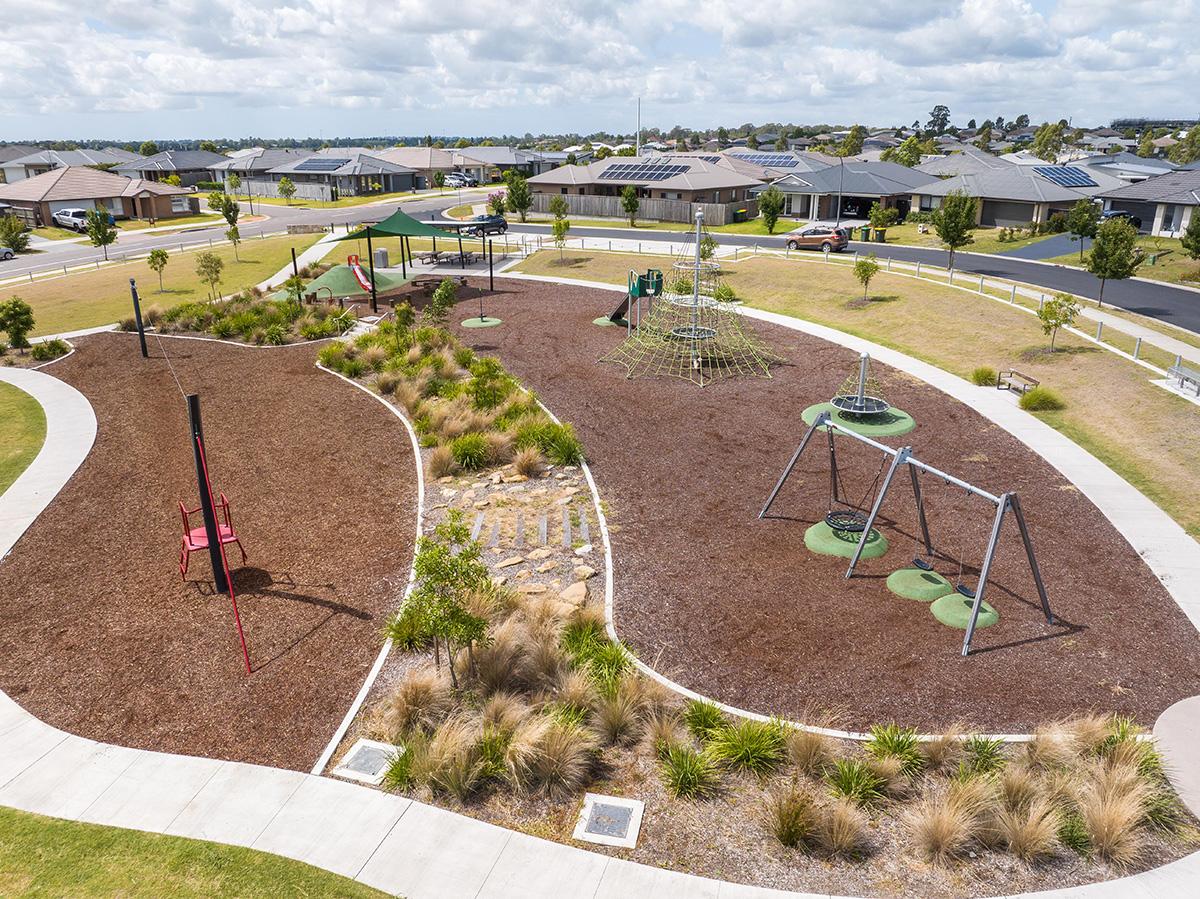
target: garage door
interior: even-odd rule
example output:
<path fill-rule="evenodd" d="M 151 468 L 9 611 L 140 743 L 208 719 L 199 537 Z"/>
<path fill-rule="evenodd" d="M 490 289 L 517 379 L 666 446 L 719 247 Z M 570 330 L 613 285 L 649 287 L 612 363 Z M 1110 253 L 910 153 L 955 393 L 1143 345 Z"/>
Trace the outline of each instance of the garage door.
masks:
<path fill-rule="evenodd" d="M 1152 229 L 1157 209 L 1155 204 L 1125 200 L 1114 200 L 1110 202 L 1110 209 L 1126 211 L 1141 219 L 1140 231 L 1147 233 Z"/>
<path fill-rule="evenodd" d="M 985 200 L 982 207 L 981 216 L 981 224 L 985 226 L 993 226 L 1008 227 L 1025 225 L 1033 220 L 1034 210 L 1034 204 L 1030 203 L 989 200 Z"/>

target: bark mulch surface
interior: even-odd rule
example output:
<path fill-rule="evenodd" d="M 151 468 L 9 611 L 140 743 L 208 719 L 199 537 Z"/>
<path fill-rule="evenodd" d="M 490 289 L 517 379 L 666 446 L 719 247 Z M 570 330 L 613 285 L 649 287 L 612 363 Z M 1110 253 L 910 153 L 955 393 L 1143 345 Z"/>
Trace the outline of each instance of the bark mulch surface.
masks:
<path fill-rule="evenodd" d="M 208 552 L 193 553 L 186 583 L 177 568 L 181 529 L 177 501 L 198 504 L 185 401 L 154 338 L 148 362 L 138 355 L 136 334 L 105 333 L 79 339 L 77 353 L 47 370 L 85 393 L 99 419 L 96 444 L 76 474 L 0 565 L 0 688 L 47 723 L 90 738 L 131 746 L 308 770 L 331 737 L 380 648 L 382 619 L 399 602 L 411 564 L 415 533 L 416 479 L 410 443 L 401 422 L 368 396 L 314 366 L 316 347 L 260 349 L 189 340 L 162 339 L 185 391 L 200 394 L 213 490 L 226 492 L 249 562 L 242 568 L 236 546 L 227 549 L 254 674 L 245 674 L 228 597 L 213 592 Z"/>
<path fill-rule="evenodd" d="M 687 687 L 743 708 L 798 718 L 813 707 L 840 711 L 842 724 L 855 729 L 891 720 L 933 731 L 956 721 L 995 732 L 1020 732 L 1058 716 L 1091 707 L 1135 715 L 1146 725 L 1171 703 L 1200 691 L 1200 644 L 1196 631 L 1133 549 L 1087 499 L 1048 463 L 971 409 L 904 373 L 873 365 L 890 402 L 915 416 L 917 429 L 889 445 L 913 444 L 917 457 L 994 493 L 1019 492 L 1058 624 L 1046 623 L 1011 516 L 986 595 L 1002 616 L 996 625 L 976 632 L 970 658 L 959 656 L 963 633 L 936 622 L 926 604 L 891 595 L 884 580 L 917 552 L 915 507 L 906 474 L 890 492 L 881 529 L 892 545 L 884 557 L 859 564 L 860 577 L 845 581 L 846 560 L 810 554 L 802 536 L 829 509 L 828 456 L 823 438 L 809 447 L 766 521 L 756 516 L 805 429 L 799 413 L 810 404 L 827 400 L 857 365 L 856 354 L 804 334 L 756 322 L 753 327 L 787 359 L 770 380 L 738 378 L 701 387 L 678 380 L 627 380 L 622 369 L 596 361 L 624 337 L 624 329 L 595 327 L 590 321 L 615 306 L 620 294 L 579 287 L 503 279 L 486 306 L 504 325 L 483 331 L 458 330 L 462 340 L 482 353 L 494 353 L 562 418 L 576 425 L 613 524 L 616 628 L 643 660 Z M 923 482 L 938 571 L 955 582 L 962 556 L 964 580 L 974 586 L 995 507 L 928 477 Z M 868 501 L 880 456 L 844 437 L 838 448 L 845 495 Z"/>

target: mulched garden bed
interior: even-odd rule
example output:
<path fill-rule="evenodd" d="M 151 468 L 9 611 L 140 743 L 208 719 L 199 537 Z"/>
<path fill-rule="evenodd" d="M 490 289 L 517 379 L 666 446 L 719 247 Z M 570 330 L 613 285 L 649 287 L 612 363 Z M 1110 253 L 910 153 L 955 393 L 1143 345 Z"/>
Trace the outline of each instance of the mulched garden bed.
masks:
<path fill-rule="evenodd" d="M 887 556 L 860 564 L 861 576 L 846 582 L 844 561 L 810 554 L 803 546 L 803 531 L 827 512 L 828 470 L 822 443 L 806 454 L 772 512 L 790 518 L 759 521 L 758 511 L 804 431 L 799 414 L 807 405 L 828 399 L 857 364 L 854 352 L 787 329 L 755 323 L 757 331 L 788 360 L 769 380 L 738 379 L 699 388 L 678 380 L 626 380 L 621 369 L 596 362 L 624 338 L 624 330 L 590 324 L 617 304 L 619 294 L 563 285 L 498 278 L 498 292 L 486 300 L 487 312 L 505 323 L 486 331 L 454 329 L 462 341 L 480 353 L 493 353 L 580 434 L 612 518 L 617 631 L 645 661 L 689 688 L 744 708 L 796 718 L 814 706 L 839 710 L 842 725 L 856 729 L 892 720 L 933 732 L 957 721 L 996 732 L 1019 732 L 1074 711 L 1093 708 L 1133 715 L 1148 726 L 1167 705 L 1200 691 L 1200 642 L 1191 624 L 1135 552 L 1096 508 L 1044 460 L 967 407 L 904 373 L 873 366 L 891 401 L 917 418 L 917 429 L 903 438 L 923 460 L 996 493 L 1012 489 L 1020 494 L 1059 625 L 1043 620 L 1014 525 L 1007 524 L 988 599 L 1002 614 L 999 624 L 976 633 L 970 659 L 959 657 L 962 633 L 939 624 L 921 603 L 894 597 L 883 581 L 917 552 L 914 504 L 903 482 L 890 494 L 882 529 L 893 545 Z M 994 509 L 926 478 L 927 511 L 942 573 L 955 581 L 961 554 L 968 583 L 974 583 Z M 862 446 L 838 445 L 847 494 L 866 495 L 880 461 Z M 454 319 L 476 312 L 471 303 L 461 303 Z"/>
<path fill-rule="evenodd" d="M 99 424 L 97 442 L 81 468 L 0 566 L 0 687 L 40 719 L 74 733 L 124 745 L 308 770 L 347 710 L 380 647 L 383 618 L 398 605 L 411 565 L 415 533 L 416 482 L 411 445 L 402 424 L 369 396 L 314 367 L 315 347 L 253 349 L 212 342 L 161 339 L 185 390 L 200 393 L 214 489 L 227 493 L 250 562 L 233 575 L 254 673 L 244 674 L 228 597 L 213 594 L 207 553 L 194 553 L 186 584 L 176 568 L 181 526 L 176 500 L 195 505 L 196 491 L 185 404 L 154 337 L 147 362 L 138 355 L 136 334 L 105 333 L 76 340 L 79 351 L 50 370 L 82 391 L 94 406 Z M 241 558 L 230 546 L 231 566 Z"/>

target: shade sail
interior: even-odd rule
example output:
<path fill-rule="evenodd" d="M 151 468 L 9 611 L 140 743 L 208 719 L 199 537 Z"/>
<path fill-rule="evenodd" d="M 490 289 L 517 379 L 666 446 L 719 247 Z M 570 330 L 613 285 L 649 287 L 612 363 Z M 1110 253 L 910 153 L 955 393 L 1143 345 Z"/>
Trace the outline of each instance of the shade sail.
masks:
<path fill-rule="evenodd" d="M 362 228 L 337 239 L 342 241 L 366 238 L 369 232 L 371 237 L 403 236 L 408 237 L 458 238 L 457 232 L 440 229 L 420 221 L 397 209 L 392 215 L 376 224 Z"/>

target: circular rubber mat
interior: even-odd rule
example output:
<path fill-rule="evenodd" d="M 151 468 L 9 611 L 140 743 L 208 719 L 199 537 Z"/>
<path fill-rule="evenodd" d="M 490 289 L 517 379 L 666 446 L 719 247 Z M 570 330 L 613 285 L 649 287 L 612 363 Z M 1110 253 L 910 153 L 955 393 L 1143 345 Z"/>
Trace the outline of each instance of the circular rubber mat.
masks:
<path fill-rule="evenodd" d="M 938 621 L 948 626 L 965 630 L 970 620 L 973 600 L 957 592 L 953 592 L 934 601 L 930 607 L 930 611 Z M 976 626 L 978 628 L 988 627 L 998 622 L 1000 614 L 984 600 L 981 607 Z"/>
<path fill-rule="evenodd" d="M 475 316 L 461 321 L 461 326 L 465 328 L 487 328 L 497 326 L 501 324 L 502 320 L 493 317 L 485 316 L 483 317 Z"/>
<path fill-rule="evenodd" d="M 626 326 L 624 319 L 619 322 L 614 322 L 607 316 L 602 316 L 592 320 L 592 323 L 599 326 L 604 327 Z"/>
<path fill-rule="evenodd" d="M 888 551 L 888 540 L 874 528 L 867 534 L 834 531 L 825 521 L 820 521 L 808 528 L 805 533 L 805 545 L 811 551 L 817 554 L 852 558 L 860 537 L 865 536 L 866 541 L 861 558 L 867 559 L 880 557 Z"/>
<path fill-rule="evenodd" d="M 829 402 L 808 406 L 802 413 L 802 420 L 810 426 L 821 412 L 829 412 L 834 421 L 841 426 L 865 436 L 876 437 L 898 436 L 908 433 L 914 429 L 916 424 L 912 416 L 900 409 L 893 407 L 881 415 L 859 417 L 849 416 L 837 409 Z"/>
<path fill-rule="evenodd" d="M 887 587 L 894 593 L 903 598 L 924 602 L 930 602 L 954 591 L 954 586 L 946 578 L 934 571 L 927 571 L 914 567 L 895 570 L 887 579 Z"/>

